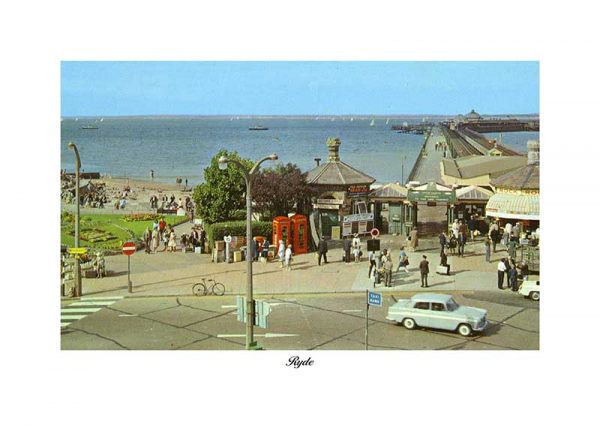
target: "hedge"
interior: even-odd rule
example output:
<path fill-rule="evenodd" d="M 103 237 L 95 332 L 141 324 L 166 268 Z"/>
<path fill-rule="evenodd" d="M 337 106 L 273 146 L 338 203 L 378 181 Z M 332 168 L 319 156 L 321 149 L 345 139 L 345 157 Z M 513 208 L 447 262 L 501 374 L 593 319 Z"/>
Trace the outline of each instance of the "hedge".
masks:
<path fill-rule="evenodd" d="M 205 225 L 206 234 L 211 250 L 214 246 L 215 240 L 222 240 L 228 234 L 232 236 L 246 236 L 246 221 L 231 221 L 227 222 L 222 222 Z M 252 232 L 253 236 L 262 236 L 270 239 L 272 234 L 272 222 L 252 221 Z"/>

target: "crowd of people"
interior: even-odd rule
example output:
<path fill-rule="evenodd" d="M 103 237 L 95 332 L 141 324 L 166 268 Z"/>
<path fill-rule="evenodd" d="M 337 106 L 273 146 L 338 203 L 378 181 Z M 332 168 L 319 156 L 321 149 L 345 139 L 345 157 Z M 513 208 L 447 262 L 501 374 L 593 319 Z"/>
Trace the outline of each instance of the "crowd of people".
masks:
<path fill-rule="evenodd" d="M 143 237 L 146 254 L 155 253 L 159 250 L 162 242 L 164 248 L 159 252 L 174 252 L 180 249 L 185 252 L 190 249 L 194 250 L 198 249 L 199 253 L 203 253 L 206 240 L 206 233 L 202 226 L 192 227 L 189 234 L 183 234 L 178 239 L 174 227 L 166 223 L 162 217 L 160 220 L 155 219 L 151 230 L 149 226 L 144 230 Z"/>
<path fill-rule="evenodd" d="M 170 211 L 175 212 L 179 209 L 184 209 L 187 213 L 193 212 L 194 208 L 193 202 L 189 196 L 186 196 L 184 200 L 181 196 L 177 201 L 173 193 L 170 197 L 166 194 L 163 194 L 159 199 L 158 195 L 151 195 L 149 200 L 150 208 L 156 210 L 160 212 Z"/>

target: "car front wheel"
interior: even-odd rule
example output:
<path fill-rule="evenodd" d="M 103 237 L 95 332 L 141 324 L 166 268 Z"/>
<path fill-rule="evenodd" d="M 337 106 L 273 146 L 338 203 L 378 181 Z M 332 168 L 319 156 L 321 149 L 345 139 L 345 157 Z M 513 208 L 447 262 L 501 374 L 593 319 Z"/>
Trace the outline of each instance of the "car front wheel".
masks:
<path fill-rule="evenodd" d="M 471 333 L 472 332 L 472 328 L 467 324 L 460 324 L 458 328 L 458 333 L 463 336 L 469 336 Z"/>
<path fill-rule="evenodd" d="M 405 320 L 404 318 L 403 324 L 406 329 L 413 330 L 416 326 L 416 324 L 414 320 L 410 318 L 406 318 Z"/>
<path fill-rule="evenodd" d="M 533 291 L 535 292 L 530 293 L 530 298 L 535 301 L 539 301 L 540 299 L 540 293 L 537 291 Z"/>

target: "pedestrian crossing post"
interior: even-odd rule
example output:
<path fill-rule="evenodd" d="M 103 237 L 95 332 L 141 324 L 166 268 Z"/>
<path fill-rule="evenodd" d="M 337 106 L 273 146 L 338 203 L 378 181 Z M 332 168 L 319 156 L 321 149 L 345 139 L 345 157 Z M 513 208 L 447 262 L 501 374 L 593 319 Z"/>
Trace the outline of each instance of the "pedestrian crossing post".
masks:
<path fill-rule="evenodd" d="M 131 256 L 129 255 L 127 256 L 128 260 L 128 292 L 131 293 L 132 293 L 132 283 L 130 277 L 130 260 Z"/>
<path fill-rule="evenodd" d="M 366 290 L 367 301 L 366 305 L 365 324 L 365 350 L 368 350 L 368 314 L 369 310 L 368 293 L 370 291 Z"/>

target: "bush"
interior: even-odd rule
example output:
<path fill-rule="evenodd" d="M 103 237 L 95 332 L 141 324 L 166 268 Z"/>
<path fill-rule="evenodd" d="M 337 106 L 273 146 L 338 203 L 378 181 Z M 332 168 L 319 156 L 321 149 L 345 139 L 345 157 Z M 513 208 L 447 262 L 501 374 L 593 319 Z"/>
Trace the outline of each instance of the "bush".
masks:
<path fill-rule="evenodd" d="M 208 241 L 211 248 L 214 247 L 214 242 L 217 240 L 222 240 L 228 234 L 232 236 L 246 236 L 246 221 L 230 221 L 228 222 L 223 222 L 205 225 L 205 229 Z M 262 236 L 270 239 L 272 234 L 272 222 L 252 221 L 252 232 L 253 236 Z"/>

